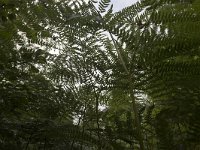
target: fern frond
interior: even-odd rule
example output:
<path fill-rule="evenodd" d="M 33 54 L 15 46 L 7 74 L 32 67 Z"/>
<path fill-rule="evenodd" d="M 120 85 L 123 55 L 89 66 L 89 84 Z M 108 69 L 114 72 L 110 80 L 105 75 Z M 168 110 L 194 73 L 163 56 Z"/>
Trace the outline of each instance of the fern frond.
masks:
<path fill-rule="evenodd" d="M 110 0 L 102 0 L 98 2 L 100 3 L 99 4 L 98 8 L 100 12 L 100 13 L 104 13 L 105 12 L 107 7 L 109 6 L 110 2 Z"/>

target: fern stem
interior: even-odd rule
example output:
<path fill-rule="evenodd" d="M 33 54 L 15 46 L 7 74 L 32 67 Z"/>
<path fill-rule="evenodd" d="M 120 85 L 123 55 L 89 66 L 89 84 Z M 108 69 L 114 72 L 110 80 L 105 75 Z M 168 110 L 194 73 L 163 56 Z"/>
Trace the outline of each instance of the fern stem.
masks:
<path fill-rule="evenodd" d="M 130 91 L 132 102 L 132 106 L 133 110 L 136 123 L 136 126 L 138 134 L 140 147 L 141 150 L 144 150 L 144 145 L 143 141 L 142 132 L 141 126 L 138 115 L 140 115 L 138 113 L 138 109 L 136 105 L 135 95 L 134 97 L 134 95 L 132 86 L 131 85 Z"/>
<path fill-rule="evenodd" d="M 131 83 L 130 90 L 130 95 L 132 102 L 132 106 L 133 110 L 136 123 L 137 133 L 138 131 L 139 141 L 140 149 L 143 150 L 144 150 L 144 145 L 142 135 L 141 125 L 139 119 L 138 114 L 139 116 L 138 111 L 138 109 L 136 105 L 135 94 L 134 96 L 133 90 L 134 92 L 134 87 L 132 83 L 132 78 L 130 73 L 127 68 L 124 60 L 121 53 L 120 49 L 118 48 L 119 46 L 118 42 L 114 39 L 113 35 L 108 31 L 113 42 L 115 48 L 117 52 L 120 62 L 122 65 L 126 73 L 129 77 L 130 85 Z"/>
<path fill-rule="evenodd" d="M 114 38 L 112 34 L 108 31 L 112 40 L 114 44 L 114 46 L 116 50 L 121 63 L 127 75 L 128 74 L 129 75 L 130 74 L 127 68 L 122 56 L 120 50 L 118 49 L 118 45 L 116 40 Z"/>
<path fill-rule="evenodd" d="M 120 49 L 118 48 L 119 44 L 117 44 L 117 42 L 114 38 L 112 34 L 109 31 L 109 33 L 114 44 L 116 50 L 118 54 L 118 56 L 123 67 L 126 73 L 129 77 L 130 85 L 131 83 L 130 90 L 130 95 L 132 102 L 132 106 L 134 114 L 136 125 L 137 130 L 139 138 L 140 149 L 143 150 L 144 150 L 144 146 L 143 142 L 142 133 L 141 126 L 138 115 L 139 115 L 138 113 L 138 109 L 136 105 L 135 94 L 134 96 L 133 90 L 134 92 L 134 87 L 132 83 L 132 78 L 130 73 L 127 68 L 122 56 Z"/>
<path fill-rule="evenodd" d="M 75 141 L 75 137 L 74 137 L 70 147 L 70 150 L 73 150 L 74 145 Z M 77 126 L 78 125 L 79 126 L 81 121 L 81 117 L 83 116 L 79 117 L 78 122 Z"/>
<path fill-rule="evenodd" d="M 96 118 L 97 130 L 98 140 L 99 144 L 97 145 L 99 145 L 98 149 L 101 149 L 101 142 L 100 129 L 99 116 L 98 107 L 99 109 L 99 97 L 97 93 L 96 92 L 95 88 L 94 87 L 94 91 L 96 102 Z"/>
<path fill-rule="evenodd" d="M 47 138 L 45 135 L 44 147 L 44 150 L 46 150 Z"/>
<path fill-rule="evenodd" d="M 31 141 L 31 139 L 33 135 L 33 133 L 31 133 L 30 138 L 29 136 L 28 141 L 26 145 L 25 150 L 28 150 L 29 145 Z"/>
<path fill-rule="evenodd" d="M 138 115 L 138 109 L 136 105 L 135 94 L 134 96 L 133 90 L 134 92 L 134 87 L 132 81 L 132 77 L 126 66 L 125 62 L 122 56 L 121 51 L 120 51 L 118 42 L 115 40 L 111 32 L 107 29 L 108 33 L 109 33 L 113 43 L 118 55 L 118 57 L 126 73 L 129 77 L 130 85 L 131 85 L 129 91 L 130 89 L 130 95 L 132 102 L 132 106 L 134 114 L 134 115 L 136 122 L 136 127 L 138 132 L 139 140 L 140 150 L 144 150 L 144 146 L 142 134 L 141 126 Z M 103 18 L 100 13 L 93 4 L 91 1 L 90 3 L 96 11 L 99 16 L 101 18 L 103 25 L 104 23 Z"/>
<path fill-rule="evenodd" d="M 117 52 L 120 62 L 122 65 L 126 73 L 129 77 L 130 87 L 130 95 L 132 103 L 132 106 L 134 114 L 136 125 L 137 130 L 139 138 L 140 149 L 143 150 L 144 150 L 144 145 L 142 135 L 141 125 L 139 119 L 138 114 L 139 116 L 138 111 L 138 109 L 136 105 L 136 103 L 135 96 L 133 92 L 134 90 L 134 86 L 132 82 L 132 77 L 126 66 L 125 62 L 122 56 L 121 51 L 119 48 L 119 44 L 118 43 L 114 38 L 112 34 L 108 31 L 113 42 L 115 48 Z"/>
<path fill-rule="evenodd" d="M 85 107 L 83 113 L 82 121 L 83 123 L 82 128 L 82 132 L 81 137 L 85 136 L 84 135 L 85 129 L 85 122 L 84 124 L 85 120 L 85 117 L 87 108 L 86 101 L 85 103 Z M 83 150 L 83 141 L 81 144 L 81 150 Z"/>

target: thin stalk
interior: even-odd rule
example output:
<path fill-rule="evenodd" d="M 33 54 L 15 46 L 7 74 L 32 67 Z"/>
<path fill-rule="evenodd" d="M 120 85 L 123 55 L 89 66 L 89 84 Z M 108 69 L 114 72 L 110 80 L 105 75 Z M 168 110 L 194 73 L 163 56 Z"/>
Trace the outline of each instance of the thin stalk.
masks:
<path fill-rule="evenodd" d="M 132 102 L 132 106 L 134 114 L 136 126 L 138 132 L 138 136 L 139 140 L 140 150 L 144 150 L 144 146 L 142 134 L 141 126 L 138 115 L 139 115 L 138 113 L 138 109 L 136 105 L 136 100 L 135 96 L 133 92 L 134 91 L 134 87 L 131 74 L 130 73 L 127 68 L 124 60 L 121 53 L 121 49 L 119 49 L 119 45 L 117 41 L 114 38 L 110 31 L 108 31 L 112 40 L 113 43 L 118 55 L 118 57 L 126 73 L 129 77 L 129 81 L 131 85 L 130 86 L 130 95 Z M 91 1 L 90 3 L 94 8 L 98 14 L 102 21 L 103 24 L 103 18 L 100 13 L 93 4 Z"/>
<path fill-rule="evenodd" d="M 29 142 L 30 144 L 33 133 L 31 133 L 30 138 L 29 136 L 28 141 L 26 145 L 25 150 L 28 150 Z"/>
<path fill-rule="evenodd" d="M 82 137 L 83 137 L 85 130 L 85 117 L 86 113 L 85 115 L 87 107 L 86 102 L 85 103 L 85 107 L 83 112 L 82 123 L 83 121 L 82 130 Z M 81 150 L 83 150 L 83 141 L 81 144 Z"/>
<path fill-rule="evenodd" d="M 144 150 L 144 146 L 143 142 L 142 133 L 141 126 L 138 115 L 139 115 L 138 113 L 138 109 L 136 105 L 136 102 L 134 92 L 133 94 L 134 89 L 134 85 L 132 83 L 132 78 L 130 73 L 127 68 L 122 56 L 120 49 L 118 48 L 119 44 L 117 42 L 114 38 L 112 34 L 109 31 L 109 33 L 114 44 L 114 46 L 117 52 L 120 62 L 122 65 L 126 73 L 129 77 L 129 81 L 131 85 L 129 91 L 130 89 L 130 95 L 132 102 L 132 106 L 134 114 L 136 126 L 138 134 L 140 147 L 141 150 Z"/>
<path fill-rule="evenodd" d="M 73 148 L 75 141 L 75 137 L 74 137 L 70 147 L 70 150 L 73 150 Z M 77 126 L 78 125 L 79 126 L 81 121 L 81 117 L 83 116 L 79 117 L 78 122 Z"/>
<path fill-rule="evenodd" d="M 98 142 L 99 142 L 98 147 L 99 150 L 101 149 L 101 139 L 100 130 L 99 115 L 99 109 L 98 111 L 99 105 L 99 94 L 98 96 L 99 92 L 98 94 L 97 92 L 94 87 L 94 92 L 96 103 L 96 107 L 95 105 L 96 111 L 96 120 L 97 128 Z"/>
<path fill-rule="evenodd" d="M 45 135 L 45 141 L 44 146 L 44 150 L 46 150 L 47 139 Z"/>
<path fill-rule="evenodd" d="M 141 126 L 139 118 L 138 109 L 136 105 L 136 102 L 135 97 L 133 92 L 133 88 L 130 88 L 130 93 L 132 101 L 132 106 L 134 114 L 136 125 L 137 130 L 138 134 L 139 141 L 140 147 L 141 150 L 144 150 L 144 146 L 142 132 Z"/>
<path fill-rule="evenodd" d="M 122 56 L 120 49 L 118 47 L 119 44 L 117 42 L 114 38 L 112 34 L 109 32 L 111 38 L 114 44 L 114 46 L 117 52 L 120 62 L 122 65 L 126 73 L 129 77 L 129 81 L 131 85 L 129 91 L 130 89 L 130 95 L 132 102 L 132 106 L 134 114 L 136 126 L 138 134 L 140 149 L 143 150 L 144 150 L 144 147 L 142 133 L 141 126 L 138 115 L 139 115 L 138 113 L 138 109 L 136 105 L 135 94 L 134 96 L 133 90 L 134 92 L 134 87 L 131 74 L 130 73 L 127 68 Z"/>
<path fill-rule="evenodd" d="M 97 129 L 98 127 L 97 132 L 98 138 L 100 147 L 101 147 L 101 143 L 100 130 L 99 117 L 98 108 L 99 104 L 98 97 L 96 97 L 96 115 L 97 119 L 96 117 Z"/>

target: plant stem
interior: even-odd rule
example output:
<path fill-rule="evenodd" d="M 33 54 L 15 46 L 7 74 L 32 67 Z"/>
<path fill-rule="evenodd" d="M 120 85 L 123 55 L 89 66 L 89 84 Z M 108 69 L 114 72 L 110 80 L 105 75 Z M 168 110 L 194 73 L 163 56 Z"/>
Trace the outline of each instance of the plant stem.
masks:
<path fill-rule="evenodd" d="M 132 106 L 134 114 L 136 125 L 137 130 L 138 132 L 138 136 L 139 140 L 140 150 L 144 150 L 144 147 L 142 133 L 141 126 L 138 115 L 139 115 L 138 113 L 138 109 L 136 105 L 136 103 L 135 96 L 133 92 L 134 90 L 134 86 L 132 82 L 132 77 L 126 66 L 125 62 L 122 56 L 121 51 L 120 51 L 118 42 L 116 41 L 110 31 L 107 30 L 109 33 L 113 43 L 118 55 L 118 57 L 125 71 L 129 78 L 130 86 L 130 95 L 132 102 Z M 104 24 L 103 18 L 100 13 L 93 4 L 91 1 L 90 3 L 96 11 L 101 19 L 103 24 Z"/>
<path fill-rule="evenodd" d="M 133 90 L 134 92 L 134 87 L 132 82 L 132 78 L 130 73 L 127 68 L 123 59 L 120 49 L 118 47 L 119 43 L 118 45 L 117 42 L 114 38 L 112 34 L 109 32 L 110 35 L 113 42 L 118 55 L 120 61 L 126 73 L 129 77 L 130 86 L 131 84 L 129 91 L 130 89 L 130 95 L 132 103 L 132 106 L 134 114 L 136 125 L 136 129 L 137 127 L 139 141 L 140 149 L 143 150 L 144 150 L 144 146 L 143 142 L 142 133 L 141 126 L 138 115 L 139 115 L 138 113 L 138 109 L 136 105 L 135 94 L 134 96 Z"/>

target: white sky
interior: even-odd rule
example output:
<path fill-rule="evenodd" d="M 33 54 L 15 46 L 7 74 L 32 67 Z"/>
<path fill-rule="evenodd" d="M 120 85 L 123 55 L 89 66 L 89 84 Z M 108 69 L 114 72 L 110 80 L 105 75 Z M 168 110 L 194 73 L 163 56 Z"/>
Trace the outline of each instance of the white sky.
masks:
<path fill-rule="evenodd" d="M 118 11 L 124 8 L 125 7 L 129 6 L 137 2 L 139 0 L 111 0 L 111 2 L 113 5 L 113 7 L 114 11 Z"/>

